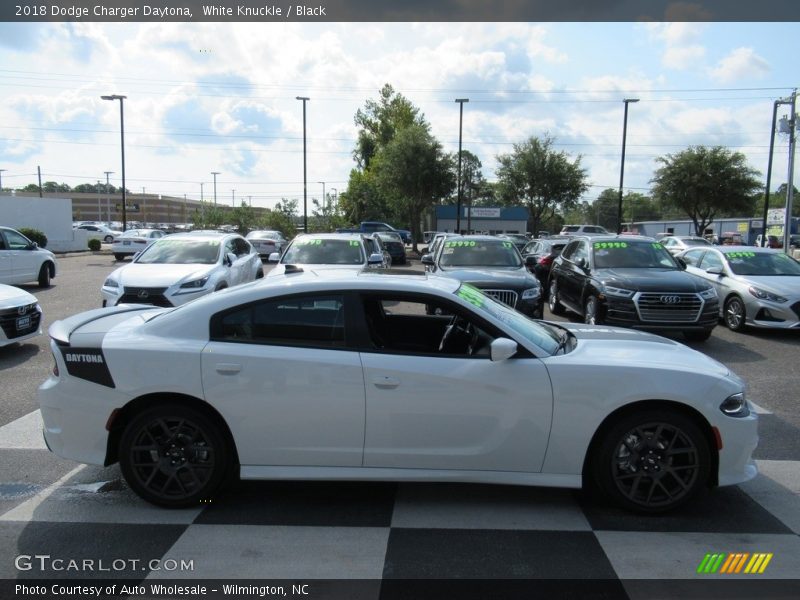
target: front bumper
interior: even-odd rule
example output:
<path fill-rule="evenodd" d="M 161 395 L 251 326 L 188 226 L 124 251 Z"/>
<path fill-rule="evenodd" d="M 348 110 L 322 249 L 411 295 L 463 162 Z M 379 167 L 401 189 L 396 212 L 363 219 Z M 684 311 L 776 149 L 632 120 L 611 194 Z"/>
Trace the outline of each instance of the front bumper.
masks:
<path fill-rule="evenodd" d="M 760 300 L 753 298 L 746 302 L 746 324 L 751 327 L 760 328 L 785 329 L 800 329 L 800 299 L 793 302 L 790 300 L 785 303 L 779 303 Z"/>
<path fill-rule="evenodd" d="M 706 301 L 694 319 L 677 320 L 643 320 L 633 299 L 604 296 L 602 308 L 604 312 L 604 322 L 609 325 L 652 331 L 697 331 L 713 329 L 717 325 L 719 318 L 719 302 L 715 300 Z"/>
<path fill-rule="evenodd" d="M 758 445 L 758 415 L 752 411 L 748 417 L 740 418 L 722 417 L 715 425 L 722 441 L 722 448 L 719 453 L 718 485 L 723 486 L 738 484 L 753 479 L 758 473 L 757 467 L 751 455 Z"/>

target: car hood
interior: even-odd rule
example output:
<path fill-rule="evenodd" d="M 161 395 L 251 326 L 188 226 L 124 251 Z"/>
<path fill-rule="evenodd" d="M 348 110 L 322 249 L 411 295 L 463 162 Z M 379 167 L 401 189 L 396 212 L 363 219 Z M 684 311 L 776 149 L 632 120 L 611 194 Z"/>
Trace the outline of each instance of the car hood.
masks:
<path fill-rule="evenodd" d="M 605 285 L 646 292 L 651 291 L 661 292 L 667 290 L 671 292 L 698 292 L 709 287 L 702 279 L 682 270 L 662 268 L 613 268 L 611 269 L 598 269 L 594 271 L 594 276 Z"/>
<path fill-rule="evenodd" d="M 614 363 L 630 366 L 641 366 L 662 368 L 666 367 L 679 371 L 690 373 L 704 372 L 723 377 L 731 375 L 730 370 L 724 365 L 702 353 L 694 350 L 676 341 L 654 334 L 632 329 L 606 326 L 594 326 L 575 323 L 559 322 L 558 325 L 567 329 L 579 340 L 576 348 L 568 355 L 577 360 L 584 359 L 589 362 Z"/>
<path fill-rule="evenodd" d="M 37 298 L 24 290 L 10 285 L 0 284 L 0 310 L 14 308 L 24 305 L 33 304 L 38 302 Z"/>
<path fill-rule="evenodd" d="M 800 276 L 740 276 L 734 275 L 734 279 L 743 283 L 755 286 L 765 291 L 781 295 L 792 295 L 790 296 L 800 295 Z"/>
<path fill-rule="evenodd" d="M 499 287 L 524 289 L 539 286 L 538 280 L 524 267 L 516 268 L 474 269 L 440 269 L 436 274 L 440 276 L 449 277 L 472 285 L 479 288 L 490 289 Z"/>
<path fill-rule="evenodd" d="M 145 264 L 133 263 L 122 267 L 110 275 L 125 287 L 168 287 L 177 283 L 198 279 L 210 274 L 217 265 L 179 264 Z"/>

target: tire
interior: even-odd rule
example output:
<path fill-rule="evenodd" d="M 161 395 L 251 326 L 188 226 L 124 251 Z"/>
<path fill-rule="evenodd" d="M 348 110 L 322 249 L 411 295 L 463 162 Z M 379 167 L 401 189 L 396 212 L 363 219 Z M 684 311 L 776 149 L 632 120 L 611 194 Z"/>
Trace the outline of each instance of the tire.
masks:
<path fill-rule="evenodd" d="M 229 451 L 225 439 L 218 426 L 203 413 L 182 405 L 163 405 L 146 410 L 130 422 L 126 427 L 121 438 L 119 452 L 121 470 L 128 484 L 135 493 L 150 503 L 167 508 L 179 508 L 196 506 L 202 501 L 211 498 L 223 481 L 230 465 Z"/>
<path fill-rule="evenodd" d="M 698 331 L 687 331 L 683 332 L 686 339 L 690 341 L 703 342 L 709 339 L 712 333 L 711 328 L 706 330 Z"/>
<path fill-rule="evenodd" d="M 707 485 L 710 476 L 711 452 L 706 438 L 693 420 L 683 414 L 661 409 L 646 409 L 621 418 L 606 431 L 592 461 L 592 473 L 595 481 L 605 496 L 621 507 L 641 513 L 656 513 L 672 510 L 689 501 Z"/>
<path fill-rule="evenodd" d="M 109 235 L 108 235 L 104 238 L 104 242 L 106 243 L 110 243 L 113 242 L 113 236 Z"/>
<path fill-rule="evenodd" d="M 123 261 L 126 255 L 121 253 L 115 253 L 114 256 L 115 260 L 118 261 Z"/>
<path fill-rule="evenodd" d="M 40 270 L 38 276 L 38 286 L 42 288 L 46 288 L 50 287 L 51 283 L 51 278 L 50 263 L 46 262 L 41 265 Z"/>
<path fill-rule="evenodd" d="M 738 296 L 735 295 L 730 297 L 725 301 L 723 313 L 723 321 L 728 328 L 733 331 L 740 332 L 744 330 L 746 325 L 746 309 L 743 300 Z"/>
<path fill-rule="evenodd" d="M 564 306 L 560 303 L 558 293 L 556 280 L 552 280 L 550 283 L 550 288 L 548 300 L 548 306 L 552 314 L 556 315 L 560 315 L 564 314 L 565 310 Z"/>
<path fill-rule="evenodd" d="M 599 315 L 600 307 L 599 301 L 595 295 L 588 295 L 584 304 L 584 323 L 591 325 L 601 325 L 603 322 L 603 318 Z"/>

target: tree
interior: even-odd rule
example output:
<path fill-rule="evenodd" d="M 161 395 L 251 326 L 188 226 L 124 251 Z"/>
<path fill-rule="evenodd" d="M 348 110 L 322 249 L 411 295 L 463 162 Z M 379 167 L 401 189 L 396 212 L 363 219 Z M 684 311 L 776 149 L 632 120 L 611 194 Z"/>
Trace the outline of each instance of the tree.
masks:
<path fill-rule="evenodd" d="M 386 219 L 391 220 L 392 212 L 387 199 L 379 188 L 371 171 L 365 171 L 357 169 L 351 169 L 347 190 L 338 197 L 344 221 L 355 224 L 365 220 L 381 220 Z"/>
<path fill-rule="evenodd" d="M 676 207 L 693 221 L 696 235 L 701 235 L 718 214 L 752 214 L 754 209 L 754 193 L 762 186 L 758 180 L 759 172 L 748 166 L 744 155 L 719 146 L 711 148 L 699 146 L 689 148 L 681 152 L 656 159 L 662 166 L 654 173 L 652 195 L 664 207 Z"/>
<path fill-rule="evenodd" d="M 192 219 L 193 229 L 216 229 L 220 227 L 225 220 L 225 213 L 218 206 L 204 202 L 199 211 L 196 211 Z"/>
<path fill-rule="evenodd" d="M 532 137 L 520 144 L 514 144 L 512 154 L 497 155 L 499 166 L 496 172 L 498 179 L 501 200 L 508 205 L 524 204 L 529 209 L 529 231 L 537 232 L 542 221 L 550 220 L 559 209 L 565 212 L 575 207 L 580 196 L 588 190 L 586 171 L 580 167 L 580 156 L 572 162 L 566 153 L 553 151 L 554 139 L 546 135 L 542 140 Z"/>
<path fill-rule="evenodd" d="M 381 190 L 390 198 L 410 223 L 414 252 L 418 252 L 417 243 L 421 238 L 420 223 L 424 211 L 450 192 L 455 182 L 453 177 L 451 159 L 443 153 L 441 145 L 433 137 L 425 126 L 415 124 L 398 131 L 393 139 L 374 156 L 371 169 Z"/>
<path fill-rule="evenodd" d="M 230 221 L 237 229 L 240 234 L 244 236 L 255 227 L 257 219 L 253 208 L 242 201 L 240 206 L 234 208 L 231 212 Z"/>
<path fill-rule="evenodd" d="M 44 192 L 53 193 L 60 193 L 72 191 L 71 190 L 70 186 L 64 183 L 60 184 L 54 181 L 48 181 L 43 183 L 42 187 Z"/>

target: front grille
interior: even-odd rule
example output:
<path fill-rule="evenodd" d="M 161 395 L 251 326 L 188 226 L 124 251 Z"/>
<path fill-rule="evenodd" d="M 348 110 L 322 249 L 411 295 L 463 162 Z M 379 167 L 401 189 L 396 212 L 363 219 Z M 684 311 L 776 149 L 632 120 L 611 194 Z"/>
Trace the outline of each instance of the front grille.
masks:
<path fill-rule="evenodd" d="M 7 309 L 0 311 L 0 325 L 7 339 L 12 339 L 33 333 L 38 330 L 41 318 L 41 312 L 35 310 L 35 304 L 31 304 L 26 307 L 25 315 L 20 315 L 17 308 Z M 30 325 L 23 329 L 17 331 L 16 324 L 19 317 L 29 315 L 31 318 Z"/>
<path fill-rule="evenodd" d="M 167 288 L 129 287 L 125 287 L 123 296 L 119 299 L 118 304 L 133 303 L 150 304 L 161 307 L 170 307 L 174 305 L 163 295 Z"/>
<path fill-rule="evenodd" d="M 488 296 L 496 300 L 513 308 L 516 307 L 518 296 L 517 292 L 510 290 L 482 289 L 481 291 Z"/>
<path fill-rule="evenodd" d="M 791 308 L 796 315 L 800 318 L 800 301 L 798 301 L 791 306 Z"/>
<path fill-rule="evenodd" d="M 693 323 L 697 321 L 705 304 L 698 294 L 690 293 L 648 292 L 644 293 L 640 292 L 634 298 L 641 322 L 652 322 Z"/>

